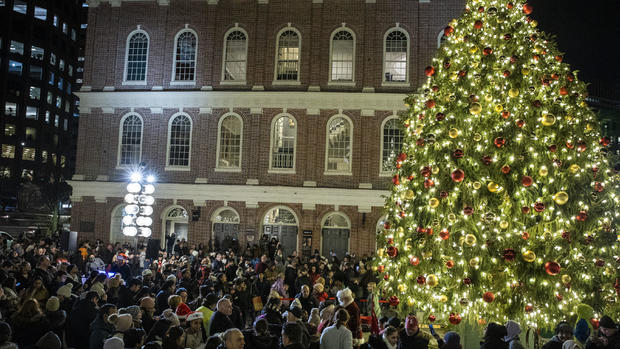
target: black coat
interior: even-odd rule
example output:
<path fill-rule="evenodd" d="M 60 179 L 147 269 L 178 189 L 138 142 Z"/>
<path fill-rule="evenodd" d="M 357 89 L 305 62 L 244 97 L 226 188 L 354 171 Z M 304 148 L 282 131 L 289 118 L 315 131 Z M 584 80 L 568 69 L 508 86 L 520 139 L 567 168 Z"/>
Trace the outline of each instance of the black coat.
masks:
<path fill-rule="evenodd" d="M 368 342 L 364 345 L 361 347 L 368 349 L 388 349 L 387 345 L 383 339 L 382 335 L 376 334 L 374 334 L 369 337 Z"/>
<path fill-rule="evenodd" d="M 218 311 L 215 311 L 211 317 L 210 322 L 210 330 L 209 337 L 217 333 L 222 333 L 231 328 L 235 327 L 233 323 L 229 317 Z"/>
<path fill-rule="evenodd" d="M 49 322 L 47 320 L 45 316 L 41 315 L 26 319 L 16 315 L 12 318 L 13 340 L 21 348 L 33 345 L 46 333 L 50 330 Z"/>
<path fill-rule="evenodd" d="M 555 336 L 551 338 L 551 340 L 546 343 L 542 346 L 542 349 L 562 349 L 563 344 L 564 343 L 556 339 L 558 338 Z"/>
<path fill-rule="evenodd" d="M 137 301 L 136 297 L 137 293 L 132 292 L 128 287 L 124 286 L 120 286 L 120 287 L 118 291 L 118 299 L 117 303 L 118 307 L 127 307 L 132 305 L 136 305 Z"/>
<path fill-rule="evenodd" d="M 608 344 L 606 346 L 598 345 L 594 343 L 589 339 L 587 340 L 585 348 L 588 349 L 620 349 L 620 332 L 616 332 L 616 334 L 610 337 L 606 337 L 607 339 Z M 599 334 L 599 338 L 603 336 Z"/>
<path fill-rule="evenodd" d="M 245 341 L 245 345 L 244 348 L 251 349 L 275 349 L 279 347 L 279 342 L 278 338 L 273 336 L 269 334 L 260 336 L 255 333 L 254 330 L 244 330 L 243 333 Z"/>
<path fill-rule="evenodd" d="M 161 290 L 157 295 L 155 300 L 156 314 L 161 314 L 164 310 L 168 308 L 168 297 L 172 294 L 165 290 Z"/>
<path fill-rule="evenodd" d="M 69 323 L 67 329 L 67 334 L 69 345 L 77 349 L 88 349 L 90 325 L 93 322 L 97 315 L 97 310 L 94 303 L 89 300 L 84 299 L 82 300 L 78 300 L 69 316 Z"/>
<path fill-rule="evenodd" d="M 509 348 L 509 344 L 500 339 L 496 339 L 498 340 L 492 340 L 486 341 L 481 344 L 480 349 L 507 349 Z"/>

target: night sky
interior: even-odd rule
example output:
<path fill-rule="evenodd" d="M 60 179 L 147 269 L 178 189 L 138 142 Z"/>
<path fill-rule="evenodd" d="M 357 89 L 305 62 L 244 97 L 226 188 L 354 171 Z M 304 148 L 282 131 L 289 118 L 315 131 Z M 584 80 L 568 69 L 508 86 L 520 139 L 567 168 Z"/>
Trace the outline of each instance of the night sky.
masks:
<path fill-rule="evenodd" d="M 573 70 L 579 70 L 580 79 L 589 83 L 599 80 L 606 85 L 615 85 L 620 90 L 620 31 L 620 5 L 618 0 L 528 0 L 535 9 L 531 16 L 539 22 L 539 29 L 556 36 L 556 41 L 560 50 L 565 53 L 565 62 L 569 63 Z"/>

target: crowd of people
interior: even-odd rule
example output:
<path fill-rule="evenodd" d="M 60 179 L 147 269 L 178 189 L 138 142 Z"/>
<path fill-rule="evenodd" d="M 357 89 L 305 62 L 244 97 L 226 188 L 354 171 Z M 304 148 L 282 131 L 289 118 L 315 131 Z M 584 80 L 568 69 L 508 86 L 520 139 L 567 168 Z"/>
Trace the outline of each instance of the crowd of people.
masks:
<path fill-rule="evenodd" d="M 146 246 L 133 247 L 85 241 L 74 252 L 60 251 L 58 241 L 52 238 L 25 238 L 9 240 L 0 237 L 0 349 L 26 348 L 49 349 L 73 348 L 80 349 L 210 349 L 275 348 L 298 349 L 393 349 L 428 348 L 431 342 L 442 348 L 461 348 L 460 335 L 450 331 L 441 336 L 430 325 L 429 332 L 421 329 L 415 314 L 400 315 L 388 304 L 380 302 L 370 258 L 359 258 L 354 255 L 322 257 L 318 252 L 308 256 L 284 255 L 276 239 L 260 239 L 259 244 L 240 249 L 238 244 L 227 244 L 228 250 L 215 250 L 181 240 L 170 243 L 153 258 L 147 258 Z M 569 323 L 559 323 L 554 336 L 542 349 L 575 348 L 620 348 L 618 325 L 608 316 L 600 320 L 600 329 L 584 338 L 577 337 Z M 517 323 L 510 321 L 504 325 L 489 323 L 481 347 L 485 349 L 523 348 L 519 341 L 521 330 Z"/>

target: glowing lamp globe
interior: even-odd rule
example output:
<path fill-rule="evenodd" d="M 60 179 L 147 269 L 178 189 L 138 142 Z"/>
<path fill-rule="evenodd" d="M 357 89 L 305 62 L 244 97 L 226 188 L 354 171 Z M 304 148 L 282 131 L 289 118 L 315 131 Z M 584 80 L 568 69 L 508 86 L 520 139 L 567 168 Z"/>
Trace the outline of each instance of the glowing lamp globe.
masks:
<path fill-rule="evenodd" d="M 150 228 L 146 227 L 141 227 L 140 230 L 140 236 L 145 237 L 150 237 L 152 233 L 152 230 Z"/>
<path fill-rule="evenodd" d="M 125 203 L 129 204 L 133 204 L 137 203 L 136 199 L 134 194 L 129 193 L 125 195 L 124 199 Z"/>
<path fill-rule="evenodd" d="M 142 206 L 140 209 L 140 214 L 146 216 L 148 216 L 152 215 L 153 211 L 153 208 L 150 206 Z"/>
<path fill-rule="evenodd" d="M 122 222 L 125 225 L 130 225 L 134 224 L 134 217 L 131 215 L 127 215 L 123 217 Z"/>
<path fill-rule="evenodd" d="M 151 184 L 146 184 L 143 188 L 143 193 L 146 194 L 153 194 L 155 190 L 155 186 Z"/>
<path fill-rule="evenodd" d="M 134 215 L 138 213 L 139 209 L 140 208 L 136 205 L 127 205 L 125 208 L 125 212 L 130 215 Z"/>
<path fill-rule="evenodd" d="M 139 183 L 131 182 L 133 183 L 129 183 L 126 188 L 129 193 L 139 193 L 141 190 L 141 186 Z"/>
<path fill-rule="evenodd" d="M 122 231 L 123 234 L 127 236 L 133 236 L 137 235 L 137 228 L 135 227 L 124 227 Z"/>

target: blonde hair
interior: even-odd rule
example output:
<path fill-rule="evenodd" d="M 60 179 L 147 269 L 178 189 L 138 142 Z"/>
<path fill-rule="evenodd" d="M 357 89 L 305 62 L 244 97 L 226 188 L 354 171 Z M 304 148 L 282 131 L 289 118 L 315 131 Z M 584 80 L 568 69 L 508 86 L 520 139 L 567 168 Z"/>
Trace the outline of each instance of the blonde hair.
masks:
<path fill-rule="evenodd" d="M 171 309 L 175 309 L 182 303 L 182 299 L 181 296 L 177 295 L 172 295 L 168 297 L 168 303 Z"/>

